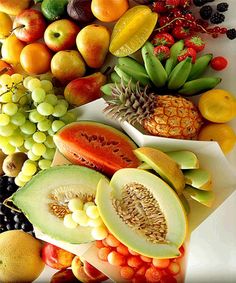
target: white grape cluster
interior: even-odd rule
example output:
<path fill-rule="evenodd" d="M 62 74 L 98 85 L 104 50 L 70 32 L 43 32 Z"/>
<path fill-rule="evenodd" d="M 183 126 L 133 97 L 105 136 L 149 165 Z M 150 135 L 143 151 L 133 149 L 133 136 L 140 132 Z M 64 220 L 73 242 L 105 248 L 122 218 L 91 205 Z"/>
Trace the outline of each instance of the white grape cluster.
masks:
<path fill-rule="evenodd" d="M 11 154 L 18 151 L 25 152 L 28 157 L 24 164 L 20 173 L 15 179 L 15 183 L 19 186 L 23 186 L 26 182 L 30 180 L 37 171 L 49 168 L 55 153 L 55 145 L 53 139 L 53 135 L 66 124 L 70 123 L 76 120 L 76 115 L 72 112 L 68 112 L 68 102 L 61 96 L 55 94 L 53 85 L 50 76 L 43 75 L 38 78 L 29 76 L 25 78 L 20 74 L 16 74 L 10 75 L 5 74 L 0 77 L 0 149 L 7 155 Z"/>
<path fill-rule="evenodd" d="M 108 234 L 108 231 L 105 226 L 99 214 L 98 208 L 94 202 L 89 202 L 83 203 L 81 199 L 77 198 L 76 198 L 69 200 L 68 207 L 71 212 L 64 217 L 64 225 L 68 228 L 74 229 L 75 228 L 79 225 L 80 226 L 87 227 L 92 227 L 91 234 L 95 241 L 96 240 L 101 240 L 106 238 Z"/>

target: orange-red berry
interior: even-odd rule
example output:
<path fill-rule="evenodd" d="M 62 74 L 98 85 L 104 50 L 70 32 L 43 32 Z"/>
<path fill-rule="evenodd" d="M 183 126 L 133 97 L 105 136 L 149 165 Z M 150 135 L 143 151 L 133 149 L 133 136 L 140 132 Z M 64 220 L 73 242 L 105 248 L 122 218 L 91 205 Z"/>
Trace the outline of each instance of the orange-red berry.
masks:
<path fill-rule="evenodd" d="M 107 261 L 108 260 L 108 256 L 111 251 L 111 248 L 107 247 L 103 247 L 99 249 L 98 252 L 98 258 L 104 261 Z"/>
<path fill-rule="evenodd" d="M 170 260 L 168 259 L 161 259 L 153 258 L 152 263 L 155 267 L 162 269 L 167 268 L 169 266 L 170 262 Z"/>
<path fill-rule="evenodd" d="M 137 256 L 140 255 L 136 252 L 128 248 L 130 254 L 133 255 Z"/>
<path fill-rule="evenodd" d="M 151 263 L 152 262 L 152 258 L 151 258 L 144 256 L 141 255 L 140 257 L 143 262 Z"/>
<path fill-rule="evenodd" d="M 136 256 L 129 256 L 127 260 L 127 264 L 131 267 L 136 268 L 140 267 L 143 262 L 140 257 Z"/>
<path fill-rule="evenodd" d="M 168 272 L 173 275 L 177 275 L 180 271 L 181 270 L 180 265 L 176 262 L 171 261 L 167 269 Z"/>
<path fill-rule="evenodd" d="M 150 282 L 154 282 L 152 283 L 156 282 L 156 283 L 160 281 L 161 277 L 161 273 L 157 268 L 153 267 L 149 267 L 146 271 L 145 276 L 147 281 Z"/>
<path fill-rule="evenodd" d="M 135 275 L 138 276 L 145 276 L 146 270 L 147 270 L 147 266 L 143 265 L 145 266 L 142 266 L 137 270 Z"/>
<path fill-rule="evenodd" d="M 100 249 L 100 248 L 104 247 L 104 245 L 102 241 L 101 240 L 97 240 L 96 243 L 96 247 Z"/>
<path fill-rule="evenodd" d="M 134 277 L 135 272 L 134 269 L 128 266 L 122 266 L 120 270 L 120 274 L 123 279 L 130 280 Z"/>
<path fill-rule="evenodd" d="M 118 252 L 123 255 L 126 256 L 130 255 L 128 248 L 122 244 L 121 244 L 116 248 L 117 252 Z"/>
<path fill-rule="evenodd" d="M 108 254 L 108 258 L 107 258 L 109 263 L 112 265 L 117 266 L 121 266 L 125 264 L 126 262 L 125 256 L 122 255 L 115 251 L 113 251 Z"/>
<path fill-rule="evenodd" d="M 111 247 L 118 247 L 120 243 L 119 240 L 118 240 L 111 234 L 109 234 L 106 238 L 105 240 L 107 244 Z"/>

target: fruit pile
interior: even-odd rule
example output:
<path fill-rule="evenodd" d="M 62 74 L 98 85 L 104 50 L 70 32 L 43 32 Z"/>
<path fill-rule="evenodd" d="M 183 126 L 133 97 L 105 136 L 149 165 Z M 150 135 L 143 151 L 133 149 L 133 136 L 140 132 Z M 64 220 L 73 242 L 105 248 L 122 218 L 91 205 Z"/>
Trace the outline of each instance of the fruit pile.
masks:
<path fill-rule="evenodd" d="M 209 34 L 215 39 L 221 34 L 230 39 L 235 39 L 235 29 L 217 25 L 223 23 L 229 4 L 219 2 L 215 11 L 209 0 L 161 0 L 157 1 L 99 0 L 34 0 L 34 4 L 29 0 L 5 0 L 0 2 L 0 39 L 1 43 L 0 80 L 0 244 L 2 231 L 18 229 L 33 234 L 33 226 L 51 238 L 69 243 L 97 245 L 96 259 L 115 268 L 121 279 L 133 282 L 177 282 L 182 275 L 183 247 L 186 238 L 187 216 L 194 200 L 208 207 L 212 206 L 215 196 L 212 186 L 212 177 L 209 171 L 199 167 L 199 160 L 193 152 L 187 151 L 164 152 L 152 147 L 137 147 L 129 137 L 110 126 L 93 121 L 79 121 L 72 109 L 103 97 L 106 104 L 104 110 L 110 118 L 128 122 L 148 134 L 165 138 L 209 140 L 217 141 L 225 155 L 233 149 L 236 141 L 235 132 L 229 124 L 236 116 L 236 100 L 234 95 L 226 90 L 214 88 L 222 81 L 220 76 L 206 76 L 207 71 L 223 71 L 231 62 L 221 56 L 203 53 L 207 43 L 200 34 Z M 41 253 L 43 261 L 53 268 L 62 270 L 51 279 L 52 283 L 61 282 L 63 275 L 68 282 L 100 282 L 108 278 L 84 259 L 50 244 L 45 244 Z M 31 274 L 14 274 L 14 281 L 31 281 L 40 275 L 42 263 L 38 256 L 40 270 L 33 270 Z M 72 165 L 51 167 L 57 149 Z M 6 199 L 24 213 L 16 212 L 6 206 Z M 9 270 L 5 271 L 4 279 L 0 276 L 0 281 L 9 282 Z M 193 5 L 199 8 L 200 20 L 192 9 Z M 199 95 L 199 100 L 191 99 L 193 95 Z M 24 232 L 17 231 L 23 240 Z M 4 248 L 0 245 L 0 255 Z"/>

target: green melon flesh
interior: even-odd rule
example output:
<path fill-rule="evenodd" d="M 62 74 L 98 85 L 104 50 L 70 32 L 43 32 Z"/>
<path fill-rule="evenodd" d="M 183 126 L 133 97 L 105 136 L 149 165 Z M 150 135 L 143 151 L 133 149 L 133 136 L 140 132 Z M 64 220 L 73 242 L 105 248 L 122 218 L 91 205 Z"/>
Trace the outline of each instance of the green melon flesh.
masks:
<path fill-rule="evenodd" d="M 78 226 L 74 229 L 66 228 L 63 223 L 63 219 L 56 217 L 49 209 L 48 204 L 53 202 L 48 196 L 57 188 L 67 192 L 71 191 L 81 193 L 85 193 L 95 196 L 97 184 L 103 175 L 91 169 L 80 166 L 72 165 L 65 165 L 61 166 L 56 166 L 40 172 L 34 177 L 23 187 L 13 194 L 13 203 L 24 213 L 31 223 L 45 234 L 55 239 L 75 244 L 90 242 L 94 240 L 91 235 L 91 228 L 87 227 Z"/>
<path fill-rule="evenodd" d="M 181 169 L 195 169 L 199 168 L 199 161 L 197 157 L 193 152 L 189 151 L 184 151 L 184 150 L 182 151 L 175 151 L 165 152 L 166 154 L 174 160 L 176 161 L 180 168 Z"/>
<path fill-rule="evenodd" d="M 154 170 L 180 195 L 182 192 L 185 186 L 185 180 L 184 176 L 177 163 L 166 154 L 159 150 L 154 148 L 148 147 L 140 147 L 142 148 L 135 149 L 134 152 L 137 157 L 142 161 L 146 163 Z"/>
<path fill-rule="evenodd" d="M 105 178 L 101 179 L 98 185 L 96 197 L 97 205 L 101 216 L 105 224 L 114 236 L 131 249 L 145 256 L 157 258 L 173 258 L 179 256 L 179 248 L 183 243 L 185 239 L 187 231 L 187 221 L 184 209 L 178 197 L 171 187 L 161 179 L 153 174 L 143 170 L 139 169 L 126 168 L 116 172 L 109 183 Z M 139 234 L 126 224 L 117 213 L 112 203 L 112 198 L 121 199 L 122 188 L 127 184 L 131 183 L 134 182 L 141 184 L 147 188 L 158 202 L 161 210 L 164 213 L 167 224 L 168 230 L 166 237 L 167 243 L 154 243 L 146 239 L 146 238 L 143 234 Z"/>
<path fill-rule="evenodd" d="M 209 191 L 212 189 L 212 180 L 211 175 L 207 170 L 199 168 L 200 169 L 193 169 L 184 171 L 185 180 L 186 184 L 190 185 L 195 188 L 202 190 Z"/>
<path fill-rule="evenodd" d="M 186 186 L 184 190 L 191 198 L 208 207 L 212 207 L 213 204 L 215 199 L 215 195 L 213 191 L 207 191 L 199 190 L 190 186 Z"/>

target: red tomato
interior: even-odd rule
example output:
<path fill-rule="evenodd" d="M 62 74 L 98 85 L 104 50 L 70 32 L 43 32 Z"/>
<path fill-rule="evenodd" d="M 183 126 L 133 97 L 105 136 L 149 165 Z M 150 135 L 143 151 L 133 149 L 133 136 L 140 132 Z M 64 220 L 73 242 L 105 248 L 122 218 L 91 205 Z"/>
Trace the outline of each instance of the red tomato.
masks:
<path fill-rule="evenodd" d="M 219 56 L 216 57 L 212 59 L 210 64 L 213 69 L 217 71 L 218 71 L 222 70 L 226 68 L 228 64 L 228 62 L 225 57 Z"/>

